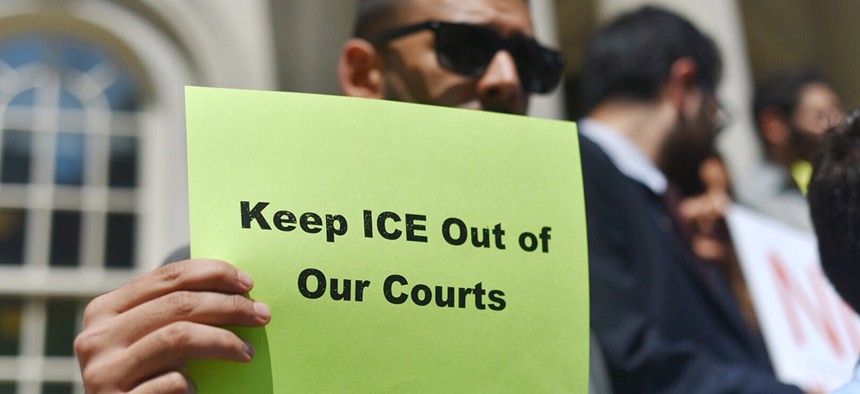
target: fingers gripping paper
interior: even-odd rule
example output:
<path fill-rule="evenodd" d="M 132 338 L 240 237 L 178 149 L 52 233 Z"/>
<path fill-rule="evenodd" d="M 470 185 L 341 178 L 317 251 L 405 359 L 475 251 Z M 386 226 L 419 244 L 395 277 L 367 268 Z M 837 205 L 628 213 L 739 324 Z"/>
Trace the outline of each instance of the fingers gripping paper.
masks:
<path fill-rule="evenodd" d="M 576 131 L 573 123 L 382 101 L 312 95 L 203 88 L 186 88 L 192 249 L 193 256 L 226 260 L 252 274 L 256 285 L 250 296 L 270 304 L 274 318 L 266 328 L 235 330 L 257 348 L 254 360 L 248 364 L 209 361 L 192 364 L 191 373 L 202 393 L 374 392 L 586 392 L 588 375 L 588 282 L 585 219 Z"/>

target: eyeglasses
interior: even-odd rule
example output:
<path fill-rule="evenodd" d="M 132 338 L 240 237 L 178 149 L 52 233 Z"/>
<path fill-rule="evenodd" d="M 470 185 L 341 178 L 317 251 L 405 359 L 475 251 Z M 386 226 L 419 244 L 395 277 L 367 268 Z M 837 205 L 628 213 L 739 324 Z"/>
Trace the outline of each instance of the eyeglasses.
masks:
<path fill-rule="evenodd" d="M 377 46 L 394 39 L 428 29 L 433 30 L 435 37 L 435 50 L 438 62 L 443 67 L 451 71 L 462 75 L 476 78 L 482 76 L 499 50 L 507 50 L 514 59 L 522 87 L 526 91 L 534 93 L 548 93 L 560 82 L 565 61 L 564 56 L 557 51 L 544 47 L 532 38 L 521 35 L 503 38 L 491 29 L 477 25 L 458 23 L 451 23 L 433 20 L 386 31 L 368 40 Z"/>
<path fill-rule="evenodd" d="M 716 111 L 714 117 L 714 123 L 716 131 L 720 132 L 724 130 L 730 126 L 734 120 L 730 111 L 723 105 L 721 101 L 715 98 L 716 102 Z"/>
<path fill-rule="evenodd" d="M 715 132 L 718 133 L 729 127 L 734 120 L 732 114 L 724 105 L 717 95 L 714 88 L 706 84 L 701 84 L 699 87 L 703 94 L 703 100 L 710 105 L 713 110 L 713 123 Z"/>

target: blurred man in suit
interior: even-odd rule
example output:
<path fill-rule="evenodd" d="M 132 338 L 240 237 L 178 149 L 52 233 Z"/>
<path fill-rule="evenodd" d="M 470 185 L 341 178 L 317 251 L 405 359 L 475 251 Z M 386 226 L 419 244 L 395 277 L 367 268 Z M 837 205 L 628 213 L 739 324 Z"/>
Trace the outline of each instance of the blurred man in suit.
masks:
<path fill-rule="evenodd" d="M 762 339 L 751 333 L 739 312 L 725 278 L 717 268 L 696 258 L 683 234 L 687 231 L 678 211 L 679 194 L 656 166 L 669 140 L 682 136 L 692 139 L 707 138 L 715 132 L 719 105 L 715 93 L 720 71 L 720 58 L 715 44 L 690 23 L 672 12 L 648 7 L 619 17 L 600 30 L 589 46 L 583 78 L 583 99 L 589 115 L 579 123 L 588 228 L 592 329 L 602 347 L 614 390 L 623 393 L 800 393 L 798 388 L 780 383 L 774 376 Z"/>

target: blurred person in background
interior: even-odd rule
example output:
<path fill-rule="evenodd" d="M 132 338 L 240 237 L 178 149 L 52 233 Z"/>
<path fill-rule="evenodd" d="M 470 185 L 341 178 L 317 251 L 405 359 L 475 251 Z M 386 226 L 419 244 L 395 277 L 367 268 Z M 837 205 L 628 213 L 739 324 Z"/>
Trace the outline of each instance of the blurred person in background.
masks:
<path fill-rule="evenodd" d="M 809 187 L 808 197 L 814 229 L 819 241 L 818 245 L 820 258 L 824 271 L 839 294 L 856 311 L 860 311 L 860 244 L 860 170 L 860 109 L 855 109 L 847 118 L 845 123 L 835 128 L 827 139 L 821 155 L 815 162 L 814 171 Z M 860 363 L 850 381 L 844 386 L 834 391 L 833 394 L 847 394 L 860 393 Z"/>
<path fill-rule="evenodd" d="M 757 87 L 753 108 L 758 135 L 762 144 L 765 160 L 756 168 L 739 176 L 736 191 L 739 202 L 767 215 L 805 231 L 812 231 L 807 202 L 804 193 L 811 171 L 809 163 L 813 155 L 820 147 L 825 130 L 842 117 L 840 100 L 829 81 L 822 74 L 809 70 L 802 70 L 782 73 L 769 77 Z"/>
<path fill-rule="evenodd" d="M 560 54 L 539 44 L 535 39 L 527 0 L 365 0 L 360 3 L 354 37 L 343 46 L 339 67 L 339 79 L 343 93 L 349 96 L 384 99 L 521 114 L 527 110 L 530 93 L 547 93 L 559 83 L 564 62 Z M 84 330 L 76 339 L 75 346 L 87 392 L 182 393 L 193 390 L 193 385 L 183 373 L 185 364 L 192 359 L 222 359 L 248 363 L 254 355 L 253 346 L 222 327 L 226 325 L 241 326 L 263 326 L 272 318 L 269 306 L 243 296 L 253 287 L 253 279 L 226 262 L 196 259 L 181 261 L 142 275 L 126 285 L 91 302 L 85 312 Z"/>
<path fill-rule="evenodd" d="M 589 115 L 579 122 L 590 258 L 591 326 L 603 351 L 613 388 L 620 393 L 800 393 L 799 388 L 781 383 L 775 377 L 762 339 L 750 330 L 735 301 L 724 272 L 694 255 L 685 233 L 688 226 L 679 213 L 681 194 L 658 167 L 668 145 L 676 138 L 689 139 L 707 147 L 718 124 L 719 105 L 715 93 L 722 64 L 715 43 L 681 16 L 658 8 L 648 7 L 620 16 L 599 30 L 588 47 L 582 85 L 582 98 Z"/>

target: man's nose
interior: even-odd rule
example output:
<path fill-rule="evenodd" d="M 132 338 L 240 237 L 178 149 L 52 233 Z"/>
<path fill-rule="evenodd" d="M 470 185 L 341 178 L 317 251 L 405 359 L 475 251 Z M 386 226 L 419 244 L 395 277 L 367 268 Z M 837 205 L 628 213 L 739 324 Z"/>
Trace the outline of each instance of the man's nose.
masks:
<path fill-rule="evenodd" d="M 521 114 L 525 113 L 527 105 L 527 94 L 523 91 L 521 82 L 514 59 L 509 52 L 503 50 L 497 52 L 484 74 L 477 82 L 478 95 L 484 110 Z"/>

